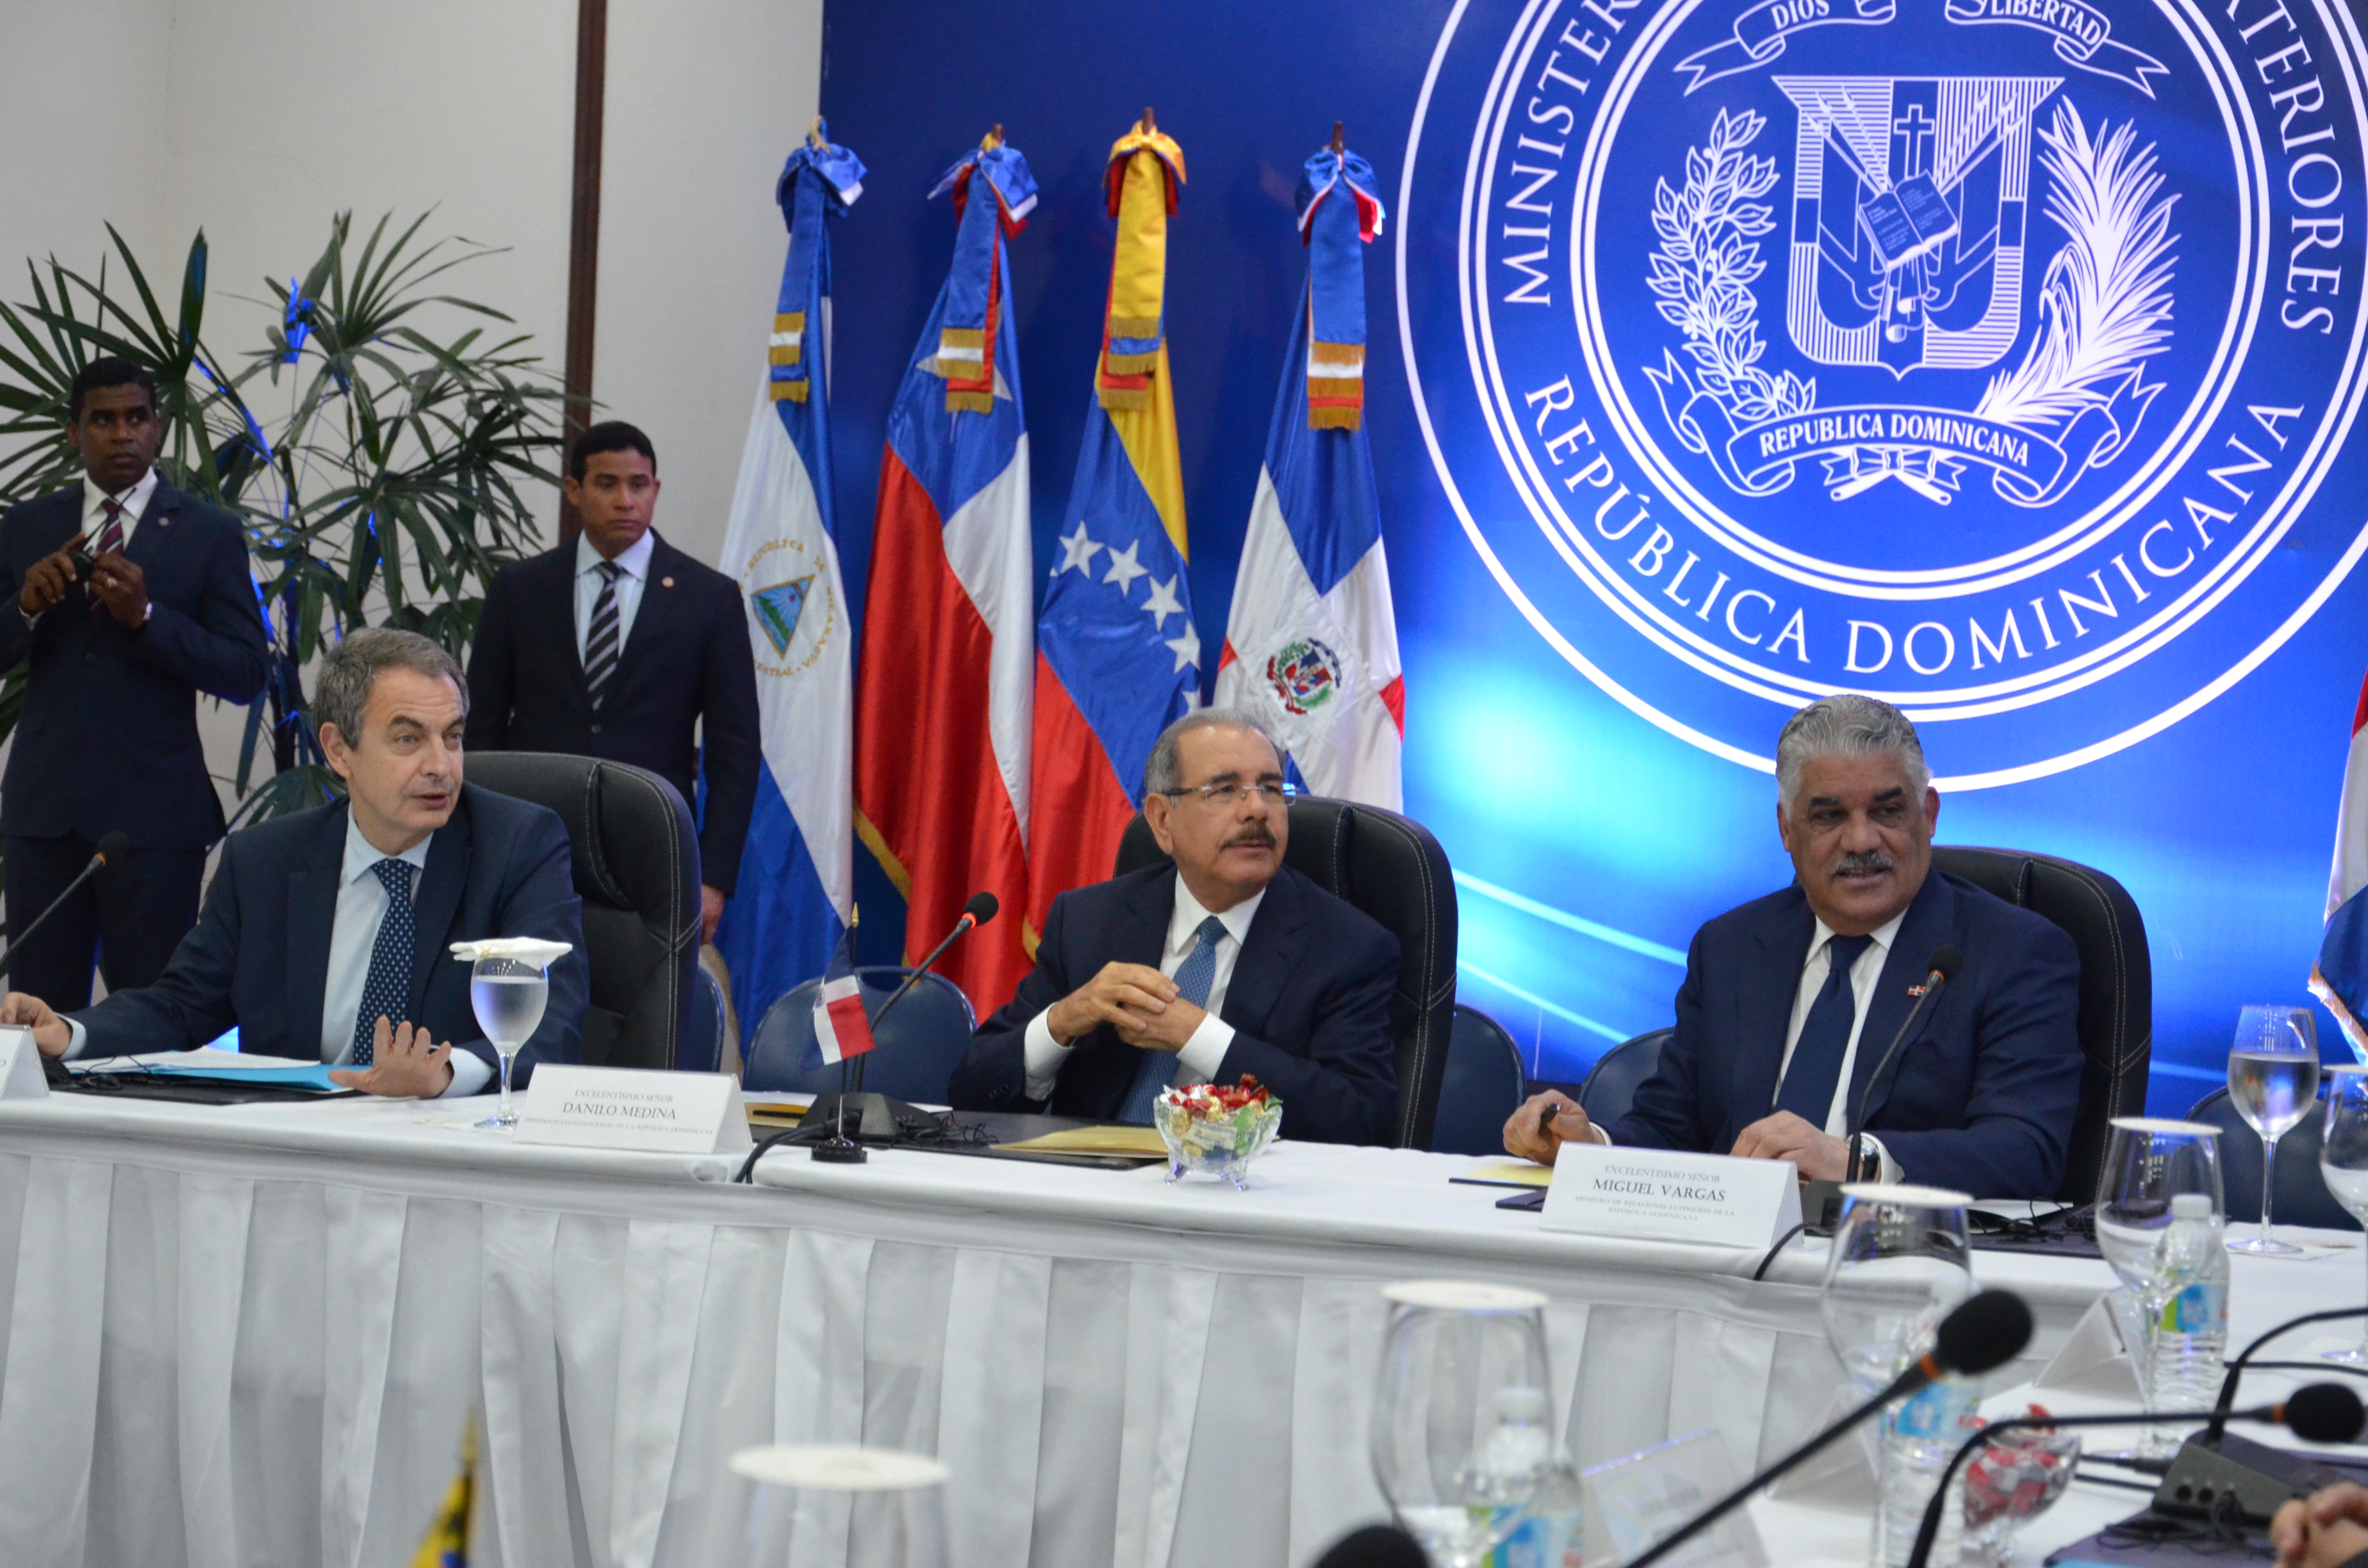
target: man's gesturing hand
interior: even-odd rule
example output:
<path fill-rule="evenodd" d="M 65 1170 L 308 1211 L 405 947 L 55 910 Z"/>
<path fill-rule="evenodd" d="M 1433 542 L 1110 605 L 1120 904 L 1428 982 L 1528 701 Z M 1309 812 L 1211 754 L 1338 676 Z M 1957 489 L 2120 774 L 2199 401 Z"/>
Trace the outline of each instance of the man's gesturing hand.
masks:
<path fill-rule="evenodd" d="M 91 572 L 91 590 L 119 623 L 134 631 L 145 626 L 149 613 L 149 603 L 142 567 L 119 551 L 97 558 Z"/>
<path fill-rule="evenodd" d="M 1736 1157 L 1784 1160 L 1794 1164 L 1802 1179 L 1837 1181 L 1847 1179 L 1848 1141 L 1829 1135 L 1793 1112 L 1778 1112 L 1743 1128 L 1731 1153 Z"/>
<path fill-rule="evenodd" d="M 31 1028 L 39 1051 L 51 1057 L 62 1057 L 71 1044 L 72 1036 L 70 1027 L 44 1002 L 31 994 L 11 992 L 0 1000 L 0 1024 Z"/>
<path fill-rule="evenodd" d="M 2280 1568 L 2337 1568 L 2368 1548 L 2368 1490 L 2352 1483 L 2342 1483 L 2320 1491 L 2305 1500 L 2286 1503 L 2275 1514 L 2269 1531 Z"/>
<path fill-rule="evenodd" d="M 1084 986 L 1056 1004 L 1048 1011 L 1046 1022 L 1056 1041 L 1067 1046 L 1103 1024 L 1139 1032 L 1166 1012 L 1178 996 L 1178 986 L 1156 969 L 1139 964 L 1110 962 Z"/>
<path fill-rule="evenodd" d="M 71 553 L 84 545 L 84 538 L 78 534 L 53 553 L 38 561 L 27 573 L 19 596 L 20 609 L 28 618 L 40 614 L 60 602 L 77 577 Z"/>
<path fill-rule="evenodd" d="M 450 1044 L 432 1044 L 428 1031 L 407 1023 L 393 1028 L 383 1015 L 375 1023 L 371 1065 L 365 1070 L 336 1069 L 328 1074 L 334 1083 L 369 1094 L 395 1097 L 431 1097 L 441 1095 L 451 1080 Z"/>
<path fill-rule="evenodd" d="M 1508 1153 L 1552 1165 L 1564 1142 L 1593 1141 L 1591 1123 L 1578 1104 L 1558 1090 L 1546 1090 L 1524 1101 L 1504 1126 L 1503 1142 Z"/>

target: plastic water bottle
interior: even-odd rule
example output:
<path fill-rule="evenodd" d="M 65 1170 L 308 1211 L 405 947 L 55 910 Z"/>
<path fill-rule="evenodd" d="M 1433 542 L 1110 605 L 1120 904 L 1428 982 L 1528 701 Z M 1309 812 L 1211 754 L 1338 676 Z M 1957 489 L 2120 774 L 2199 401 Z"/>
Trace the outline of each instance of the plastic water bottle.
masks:
<path fill-rule="evenodd" d="M 1499 1389 L 1494 1402 L 1497 1423 L 1473 1456 L 1473 1483 L 1467 1494 L 1475 1503 L 1494 1506 L 1497 1525 L 1511 1524 L 1506 1537 L 1485 1562 L 1492 1568 L 1512 1568 L 1504 1554 L 1508 1545 L 1528 1531 L 1542 1490 L 1557 1466 L 1556 1446 L 1548 1426 L 1550 1408 L 1545 1391 L 1531 1386 Z M 1562 1568 L 1558 1560 L 1550 1560 L 1544 1568 Z"/>
<path fill-rule="evenodd" d="M 1978 1426 L 1979 1381 L 1945 1377 L 1886 1410 L 1881 1425 L 1880 1505 L 1875 1523 L 1874 1561 L 1884 1568 L 1903 1568 L 1909 1559 L 1927 1506 L 1942 1473 L 1958 1447 Z M 1944 1506 L 1932 1562 L 1954 1563 L 1959 1556 L 1963 1507 L 1959 1504 Z"/>
<path fill-rule="evenodd" d="M 2150 1300 L 2147 1369 L 2148 1405 L 2153 1411 L 2197 1412 L 2208 1410 L 2217 1399 L 2224 1369 L 2229 1272 L 2224 1221 L 2206 1193 L 2183 1193 L 2172 1198 L 2172 1218 L 2157 1253 L 2157 1278 Z M 2200 1421 L 2154 1424 L 2146 1429 L 2144 1450 L 2151 1457 L 2170 1457 Z"/>
<path fill-rule="evenodd" d="M 1550 1461 L 1532 1495 L 1528 1513 L 1487 1560 L 1486 1568 L 1583 1568 L 1582 1538 L 1583 1497 L 1579 1477 L 1571 1463 L 1557 1452 Z"/>

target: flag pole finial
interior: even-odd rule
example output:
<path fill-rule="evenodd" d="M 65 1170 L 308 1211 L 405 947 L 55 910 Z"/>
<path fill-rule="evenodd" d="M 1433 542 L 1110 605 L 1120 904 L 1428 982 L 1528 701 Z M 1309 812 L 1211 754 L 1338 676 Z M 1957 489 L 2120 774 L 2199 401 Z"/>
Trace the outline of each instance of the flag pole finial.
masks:
<path fill-rule="evenodd" d="M 1343 121 L 1336 119 L 1333 129 L 1330 143 L 1330 150 L 1336 156 L 1344 151 Z"/>
<path fill-rule="evenodd" d="M 1002 146 L 1004 139 L 1004 126 L 999 122 L 993 125 L 987 135 L 982 142 L 981 146 L 983 151 L 991 151 Z"/>
<path fill-rule="evenodd" d="M 1141 118 L 1140 128 L 1144 134 L 1155 134 L 1158 131 L 1152 107 L 1146 105 Z"/>
<path fill-rule="evenodd" d="M 816 114 L 806 138 L 808 147 L 817 150 L 827 150 L 828 143 L 822 138 L 821 131 L 823 121 L 822 116 Z"/>

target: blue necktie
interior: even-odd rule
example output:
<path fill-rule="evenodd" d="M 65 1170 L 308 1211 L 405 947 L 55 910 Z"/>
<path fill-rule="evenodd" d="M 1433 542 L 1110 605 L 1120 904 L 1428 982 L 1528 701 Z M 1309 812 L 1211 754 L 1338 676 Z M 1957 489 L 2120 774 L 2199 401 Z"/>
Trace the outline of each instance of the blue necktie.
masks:
<path fill-rule="evenodd" d="M 1828 973 L 1804 1024 L 1773 1108 L 1792 1112 L 1822 1131 L 1828 1119 L 1855 1019 L 1855 996 L 1850 972 L 1872 942 L 1873 936 L 1832 936 L 1826 946 Z"/>
<path fill-rule="evenodd" d="M 383 1016 L 394 1024 L 406 1020 L 415 946 L 416 926 L 413 903 L 413 866 L 397 858 L 383 858 L 371 867 L 386 891 L 388 904 L 376 937 L 353 1033 L 351 1065 L 364 1070 L 373 1063 L 375 1020 Z"/>
<path fill-rule="evenodd" d="M 1136 1075 L 1117 1119 L 1124 1124 L 1149 1125 L 1152 1121 L 1152 1108 L 1160 1093 L 1171 1084 L 1178 1062 L 1176 1052 L 1146 1048 L 1141 1051 Z M 1217 944 L 1226 934 L 1223 922 L 1215 915 L 1207 916 L 1196 929 L 1197 942 L 1173 976 L 1181 998 L 1204 1007 L 1215 977 Z"/>

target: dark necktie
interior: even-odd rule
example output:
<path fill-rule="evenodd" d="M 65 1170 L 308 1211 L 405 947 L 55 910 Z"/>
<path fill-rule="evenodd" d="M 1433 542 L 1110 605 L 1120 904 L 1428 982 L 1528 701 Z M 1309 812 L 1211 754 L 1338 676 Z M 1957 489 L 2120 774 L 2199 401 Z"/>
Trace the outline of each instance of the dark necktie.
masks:
<path fill-rule="evenodd" d="M 594 710 L 599 710 L 618 661 L 620 647 L 616 582 L 620 569 L 615 562 L 603 561 L 596 568 L 604 578 L 593 608 L 586 637 L 584 659 L 587 696 Z"/>
<path fill-rule="evenodd" d="M 366 1070 L 373 1061 L 375 1023 L 381 1016 L 397 1024 L 407 1019 L 416 933 L 413 896 L 414 867 L 397 858 L 382 858 L 372 867 L 386 891 L 388 904 L 376 937 L 354 1028 L 351 1066 Z"/>
<path fill-rule="evenodd" d="M 124 543 L 124 531 L 122 524 L 123 508 L 113 497 L 103 497 L 102 502 L 104 522 L 93 553 L 96 558 L 120 551 Z M 89 613 L 95 617 L 107 611 L 104 602 L 94 593 L 89 599 Z"/>
<path fill-rule="evenodd" d="M 1811 1008 L 1784 1074 L 1774 1109 L 1793 1112 L 1820 1130 L 1827 1126 L 1855 1020 L 1855 996 L 1850 976 L 1854 964 L 1873 942 L 1873 936 L 1831 937 L 1827 944 L 1827 975 Z"/>
<path fill-rule="evenodd" d="M 1205 1006 L 1215 976 L 1217 943 L 1227 934 L 1221 918 L 1210 915 L 1196 928 L 1197 942 L 1173 976 L 1181 998 L 1200 1007 Z M 1135 1078 L 1118 1117 L 1120 1122 L 1144 1126 L 1152 1123 L 1152 1107 L 1160 1093 L 1171 1084 L 1178 1062 L 1176 1052 L 1146 1048 L 1141 1051 Z"/>

